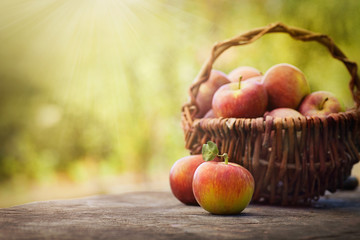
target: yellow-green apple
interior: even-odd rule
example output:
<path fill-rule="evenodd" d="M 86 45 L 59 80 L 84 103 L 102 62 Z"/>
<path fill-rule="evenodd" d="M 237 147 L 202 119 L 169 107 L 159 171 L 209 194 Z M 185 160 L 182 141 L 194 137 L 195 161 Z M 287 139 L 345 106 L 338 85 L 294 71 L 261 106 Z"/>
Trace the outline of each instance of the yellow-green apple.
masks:
<path fill-rule="evenodd" d="M 196 97 L 196 101 L 198 105 L 198 111 L 195 116 L 195 117 L 200 118 L 204 116 L 211 108 L 212 104 L 212 99 L 214 94 L 219 87 L 230 82 L 226 74 L 218 70 L 212 69 L 208 80 L 202 84 L 200 86 L 198 93 Z"/>
<path fill-rule="evenodd" d="M 173 194 L 178 200 L 187 205 L 198 205 L 193 193 L 192 188 L 193 176 L 195 171 L 200 164 L 204 163 L 203 157 L 200 153 L 199 155 L 192 155 L 184 157 L 176 161 L 171 168 L 169 177 L 170 185 Z"/>
<path fill-rule="evenodd" d="M 208 161 L 200 165 L 195 171 L 193 181 L 193 192 L 196 199 L 200 206 L 207 211 L 213 214 L 239 214 L 247 207 L 251 200 L 253 195 L 255 184 L 252 174 L 245 168 L 237 164 L 229 162 L 227 154 L 221 155 L 225 158 L 225 162 L 212 162 Z M 209 142 L 203 146 L 203 155 L 206 145 L 215 145 L 216 149 L 211 147 L 207 149 L 212 152 L 208 155 L 217 155 L 218 151 L 215 143 Z M 211 157 L 206 160 L 211 160 Z"/>
<path fill-rule="evenodd" d="M 301 104 L 299 108 L 299 112 L 306 116 L 326 116 L 330 114 L 331 113 L 335 113 L 343 111 L 343 107 L 342 104 L 335 95 L 330 92 L 326 91 L 315 91 L 317 92 L 313 92 L 305 97 Z"/>
<path fill-rule="evenodd" d="M 263 84 L 257 81 L 245 80 L 247 81 L 242 81 L 234 82 L 221 86 L 216 92 L 213 97 L 212 108 L 216 117 L 224 117 L 228 118 L 232 117 L 237 118 L 253 118 L 263 116 L 267 108 L 268 100 L 267 93 Z"/>
<path fill-rule="evenodd" d="M 281 118 L 291 117 L 295 118 L 302 117 L 304 116 L 299 112 L 293 109 L 289 108 L 276 108 L 269 112 L 265 113 L 264 117 L 269 116 L 270 116 L 274 118 L 276 117 Z"/>
<path fill-rule="evenodd" d="M 269 109 L 282 108 L 290 108 L 297 109 L 300 103 L 304 97 L 310 93 L 310 88 L 304 74 L 296 67 L 292 65 L 283 63 L 272 66 L 269 70 L 267 70 L 263 78 L 263 83 L 268 93 L 269 103 Z"/>
<path fill-rule="evenodd" d="M 242 81 L 253 77 L 260 76 L 263 74 L 257 69 L 253 67 L 247 66 L 239 66 L 230 72 L 228 75 L 229 80 L 233 82 L 238 82 L 240 79 L 240 77 Z"/>

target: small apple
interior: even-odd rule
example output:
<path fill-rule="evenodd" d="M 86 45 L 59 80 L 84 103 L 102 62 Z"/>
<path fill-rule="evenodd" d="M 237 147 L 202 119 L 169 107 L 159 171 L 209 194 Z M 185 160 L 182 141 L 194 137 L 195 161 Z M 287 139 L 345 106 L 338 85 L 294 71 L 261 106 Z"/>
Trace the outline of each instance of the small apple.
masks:
<path fill-rule="evenodd" d="M 330 114 L 331 113 L 335 113 L 343 111 L 343 107 L 341 102 L 337 99 L 335 95 L 330 92 L 324 91 L 317 91 L 312 93 L 305 97 L 301 104 L 299 108 L 299 112 L 306 116 L 326 116 Z"/>
<path fill-rule="evenodd" d="M 224 117 L 228 118 L 232 117 L 237 118 L 253 118 L 263 116 L 266 110 L 268 102 L 268 97 L 265 88 L 261 82 L 255 81 L 245 80 L 247 81 L 241 81 L 229 83 L 222 86 L 218 89 L 214 95 L 213 99 L 212 106 L 215 116 L 220 117 Z"/>
<path fill-rule="evenodd" d="M 304 97 L 310 93 L 310 88 L 308 83 L 303 73 L 296 67 L 289 64 L 284 63 L 275 65 L 268 69 L 263 78 L 263 83 L 268 93 L 269 101 L 269 109 L 282 108 L 290 108 L 297 109 L 300 103 Z"/>
<path fill-rule="evenodd" d="M 203 118 L 216 118 L 216 117 L 212 109 L 208 111 Z"/>
<path fill-rule="evenodd" d="M 263 76 L 254 76 L 256 77 L 252 77 L 244 80 L 240 80 L 243 81 L 250 82 L 255 81 L 259 83 L 262 83 Z"/>
<path fill-rule="evenodd" d="M 226 75 L 222 71 L 212 69 L 208 80 L 202 84 L 200 86 L 196 99 L 199 108 L 198 111 L 195 116 L 196 118 L 200 118 L 202 117 L 211 109 L 212 105 L 212 99 L 214 94 L 219 87 L 230 82 L 230 81 Z"/>
<path fill-rule="evenodd" d="M 289 108 L 277 108 L 269 112 L 264 114 L 265 118 L 266 116 L 270 116 L 274 118 L 277 117 L 281 118 L 290 117 L 296 118 L 301 117 L 303 117 L 303 115 L 299 112 L 293 109 Z"/>
<path fill-rule="evenodd" d="M 193 155 L 184 157 L 176 161 L 172 167 L 170 171 L 170 175 L 169 177 L 171 190 L 174 195 L 178 200 L 187 205 L 198 205 L 193 193 L 192 188 L 193 176 L 195 171 L 200 164 L 204 163 L 203 157 L 200 153 L 199 155 Z"/>
<path fill-rule="evenodd" d="M 241 79 L 243 81 L 250 78 L 258 76 L 261 76 L 262 74 L 259 70 L 253 67 L 247 66 L 240 66 L 231 71 L 228 75 L 229 80 L 233 82 L 237 82 Z"/>
<path fill-rule="evenodd" d="M 193 185 L 192 185 L 194 196 L 201 207 L 212 214 L 239 214 L 247 207 L 251 200 L 253 195 L 255 185 L 254 178 L 248 170 L 237 164 L 228 162 L 228 157 L 226 153 L 222 155 L 218 155 L 218 150 L 216 144 L 210 141 L 203 146 L 203 158 L 206 160 L 210 160 L 216 155 L 225 157 L 225 162 L 206 162 L 200 165 L 196 170 L 194 174 Z"/>
<path fill-rule="evenodd" d="M 345 180 L 344 181 L 341 187 L 339 187 L 343 190 L 348 190 L 352 191 L 356 189 L 357 189 L 358 185 L 359 185 L 359 181 L 357 177 L 355 176 L 350 176 Z"/>

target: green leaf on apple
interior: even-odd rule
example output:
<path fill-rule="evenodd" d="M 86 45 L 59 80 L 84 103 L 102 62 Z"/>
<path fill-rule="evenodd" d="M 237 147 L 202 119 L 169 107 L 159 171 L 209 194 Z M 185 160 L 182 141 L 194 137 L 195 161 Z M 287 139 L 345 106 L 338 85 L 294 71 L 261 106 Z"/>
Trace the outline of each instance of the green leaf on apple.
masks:
<path fill-rule="evenodd" d="M 213 160 L 217 155 L 218 157 L 219 151 L 217 145 L 213 142 L 212 141 L 208 141 L 205 145 L 204 143 L 202 149 L 202 154 L 204 161 L 209 161 Z"/>

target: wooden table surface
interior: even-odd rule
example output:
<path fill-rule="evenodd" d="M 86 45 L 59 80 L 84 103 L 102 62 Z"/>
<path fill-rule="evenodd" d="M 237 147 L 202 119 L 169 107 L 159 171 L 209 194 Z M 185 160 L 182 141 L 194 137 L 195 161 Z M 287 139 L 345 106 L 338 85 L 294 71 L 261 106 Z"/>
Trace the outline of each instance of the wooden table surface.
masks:
<path fill-rule="evenodd" d="M 322 198 L 310 207 L 286 207 L 251 204 L 239 215 L 233 216 L 223 216 L 211 215 L 201 208 L 196 206 L 186 206 L 177 201 L 170 192 L 135 192 L 116 195 L 103 195 L 77 199 L 36 202 L 7 208 L 0 209 L 0 239 L 130 239 L 185 239 L 316 239 L 360 239 L 360 190 L 354 191 L 340 191 L 334 194 Z"/>

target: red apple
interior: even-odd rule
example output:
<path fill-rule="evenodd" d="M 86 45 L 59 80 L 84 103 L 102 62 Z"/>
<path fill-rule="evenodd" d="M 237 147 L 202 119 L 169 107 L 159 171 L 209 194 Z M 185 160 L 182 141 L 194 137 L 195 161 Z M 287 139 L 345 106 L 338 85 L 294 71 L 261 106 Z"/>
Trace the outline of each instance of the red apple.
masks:
<path fill-rule="evenodd" d="M 219 87 L 230 82 L 230 81 L 227 76 L 223 72 L 216 70 L 212 69 L 210 74 L 209 79 L 200 86 L 198 94 L 197 93 L 196 99 L 199 109 L 195 117 L 200 118 L 202 117 L 211 109 L 212 105 L 212 99 L 214 94 Z"/>
<path fill-rule="evenodd" d="M 343 111 L 343 107 L 339 100 L 335 97 L 335 95 L 330 92 L 324 91 L 318 91 L 312 93 L 305 97 L 301 104 L 299 108 L 299 112 L 306 116 L 326 116 L 330 114 L 331 113 L 335 113 Z"/>
<path fill-rule="evenodd" d="M 289 108 L 278 108 L 269 112 L 264 115 L 265 117 L 267 116 L 283 118 L 288 117 L 298 118 L 299 117 L 303 117 L 303 115 L 299 112 L 293 109 Z"/>
<path fill-rule="evenodd" d="M 247 66 L 240 66 L 231 71 L 228 75 L 229 80 L 233 82 L 237 82 L 240 80 L 240 76 L 242 81 L 253 77 L 260 76 L 263 74 L 260 71 L 253 67 Z"/>
<path fill-rule="evenodd" d="M 251 201 L 255 186 L 254 179 L 250 172 L 243 167 L 235 163 L 217 162 L 205 162 L 198 167 L 194 173 L 193 186 L 193 192 L 199 205 L 207 211 L 213 214 L 238 214 L 244 210 Z"/>
<path fill-rule="evenodd" d="M 267 93 L 263 85 L 257 81 L 241 81 L 239 82 L 235 82 L 223 85 L 218 89 L 214 95 L 213 99 L 212 106 L 215 116 L 220 117 L 224 117 L 228 118 L 232 117 L 239 118 L 253 118 L 262 116 L 265 112 L 267 107 L 268 101 Z"/>
<path fill-rule="evenodd" d="M 217 145 L 213 141 L 208 141 L 202 148 L 202 154 L 203 158 L 206 162 L 200 165 L 196 170 L 194 174 L 192 188 L 195 197 L 200 206 L 209 212 L 215 214 L 238 214 L 250 203 L 254 190 L 255 183 L 253 177 L 249 171 L 240 165 L 233 163 L 229 163 L 227 153 L 220 155 Z M 214 159 L 214 158 L 222 157 L 226 160 L 223 162 L 210 162 Z"/>
<path fill-rule="evenodd" d="M 174 195 L 178 200 L 187 205 L 198 205 L 193 193 L 192 188 L 193 177 L 194 173 L 198 166 L 204 162 L 202 155 L 190 155 L 192 156 L 187 156 L 180 159 L 175 162 L 170 171 L 170 175 L 169 177 L 171 190 Z"/>
<path fill-rule="evenodd" d="M 282 108 L 290 108 L 297 109 L 300 103 L 305 96 L 310 93 L 310 88 L 308 83 L 303 73 L 296 67 L 289 64 L 283 63 L 272 66 L 265 74 L 263 78 L 263 83 L 268 93 L 269 101 L 269 109 Z"/>

